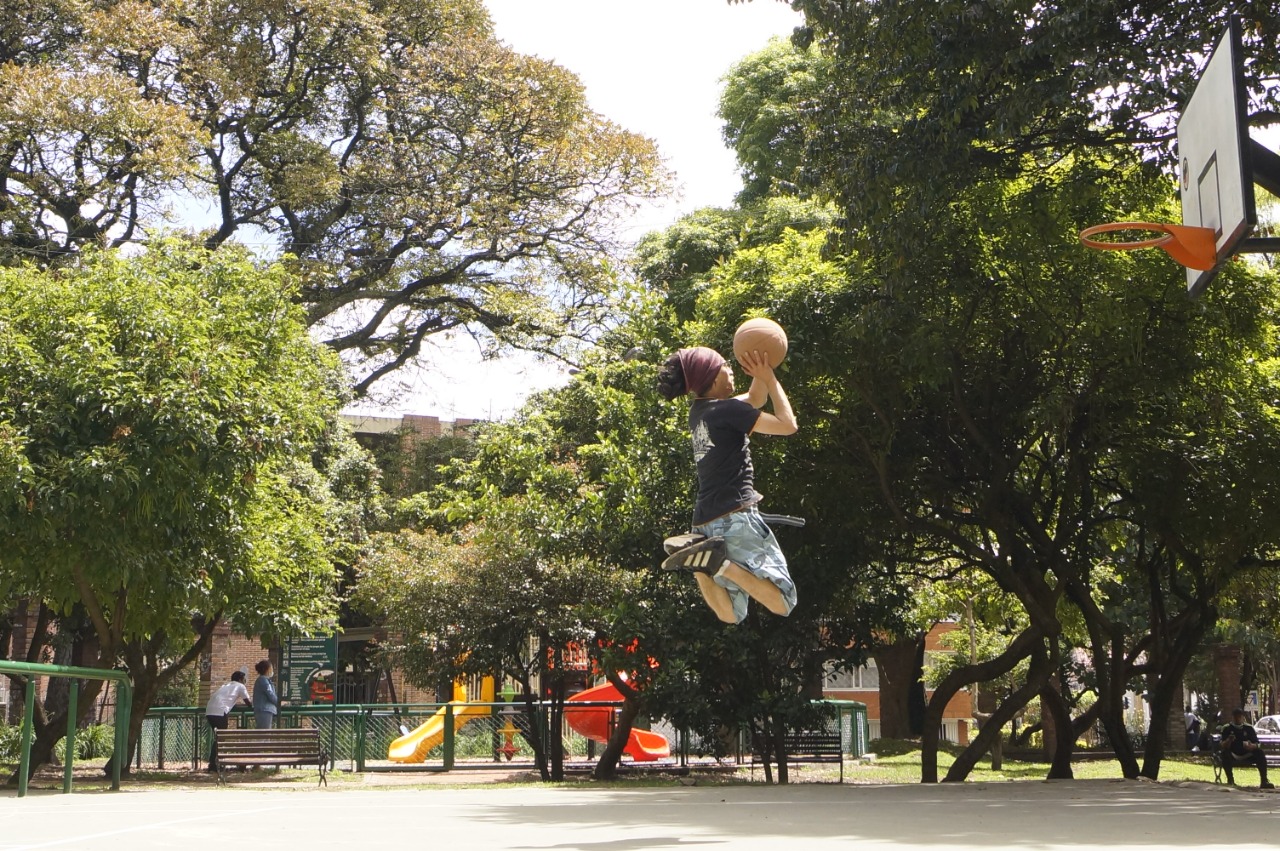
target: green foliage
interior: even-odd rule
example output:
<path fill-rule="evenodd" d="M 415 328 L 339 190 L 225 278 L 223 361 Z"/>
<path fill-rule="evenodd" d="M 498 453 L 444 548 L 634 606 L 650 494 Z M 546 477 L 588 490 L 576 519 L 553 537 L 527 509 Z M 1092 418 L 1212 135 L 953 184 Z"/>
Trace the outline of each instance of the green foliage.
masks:
<path fill-rule="evenodd" d="M 838 195 L 852 222 L 874 241 L 911 257 L 938 252 L 936 216 L 944 216 L 952 198 L 974 185 L 1026 174 L 1025 157 L 1043 152 L 1065 157 L 1090 150 L 1128 157 L 1135 148 L 1172 166 L 1172 127 L 1231 11 L 1242 15 L 1247 36 L 1245 77 L 1254 99 L 1249 112 L 1275 109 L 1277 91 L 1263 82 L 1276 74 L 1278 35 L 1269 4 L 1242 5 L 1224 2 L 1140 2 L 1102 11 L 1090 0 L 1046 4 L 939 2 L 922 5 L 904 0 L 832 4 L 817 0 L 799 0 L 807 25 L 804 35 L 832 59 L 831 81 L 810 121 L 815 134 L 806 159 L 814 180 Z"/>
<path fill-rule="evenodd" d="M 16 764 L 20 758 L 21 728 L 17 725 L 0 724 L 0 764 Z"/>
<path fill-rule="evenodd" d="M 723 135 L 726 142 L 735 152 L 742 172 L 744 187 L 737 200 L 744 205 L 771 195 L 789 195 L 797 193 L 801 170 L 810 132 L 805 112 L 815 108 L 825 83 L 828 64 L 815 46 L 800 48 L 791 41 L 774 38 L 766 48 L 738 61 L 726 75 L 718 113 L 724 122 Z"/>
<path fill-rule="evenodd" d="M 472 435 L 447 435 L 427 440 L 414 442 L 406 449 L 400 441 L 379 444 L 373 451 L 383 477 L 384 488 L 391 498 L 407 498 L 433 489 L 446 481 L 451 463 L 456 460 L 465 462 L 476 453 L 476 441 Z"/>
<path fill-rule="evenodd" d="M 80 760 L 99 759 L 110 756 L 114 745 L 114 728 L 109 725 L 92 725 L 77 731 L 76 740 L 76 758 Z M 0 724 L 0 764 L 16 764 L 20 757 L 20 726 Z M 58 743 L 54 754 L 58 762 L 65 762 L 65 741 Z"/>
<path fill-rule="evenodd" d="M 0 401 L 0 417 L 22 436 L 26 470 L 6 483 L 0 523 L 12 543 L 0 560 L 0 575 L 26 579 L 60 608 L 83 602 L 110 648 L 120 637 L 166 628 L 177 634 L 187 631 L 192 604 L 217 609 L 251 594 L 293 593 L 305 573 L 328 571 L 328 551 L 313 534 L 318 522 L 304 484 L 307 446 L 318 437 L 337 402 L 340 375 L 335 359 L 311 342 L 290 299 L 294 290 L 281 267 L 260 268 L 236 252 L 204 254 L 168 242 L 133 260 L 104 252 L 54 274 L 29 267 L 0 271 L 4 341 L 0 345 L 0 371 L 7 394 Z M 120 607 L 110 601 L 127 588 L 130 606 Z"/>
<path fill-rule="evenodd" d="M 91 760 L 107 758 L 113 754 L 115 730 L 112 725 L 98 724 L 77 730 L 75 740 L 75 760 Z M 62 739 L 55 748 L 55 757 L 58 762 L 66 763 L 66 740 Z"/>
<path fill-rule="evenodd" d="M 123 657 L 135 684 L 134 716 L 138 723 L 159 688 L 195 653 L 193 628 L 229 616 L 239 629 L 265 635 L 316 630 L 332 625 L 337 611 L 334 562 L 351 542 L 330 484 L 313 464 L 312 454 L 334 457 L 321 448 L 344 396 L 342 370 L 334 354 L 311 340 L 295 300 L 298 283 L 281 265 L 261 263 L 238 250 L 206 251 L 178 241 L 160 241 L 138 256 L 95 250 L 56 270 L 26 266 L 0 270 L 0 421 L 22 440 L 19 474 L 0 485 L 0 523 L 9 545 L 0 556 L 0 592 L 43 600 L 66 624 L 82 620 L 96 654 L 80 664 L 116 666 Z M 46 755 L 65 727 L 58 713 L 36 730 Z"/>
<path fill-rule="evenodd" d="M 195 665 L 184 667 L 179 671 L 157 691 L 153 706 L 197 706 L 199 691 L 199 674 Z"/>
<path fill-rule="evenodd" d="M 58 262 L 97 242 L 116 245 L 162 223 L 167 201 L 179 193 L 217 200 L 205 244 L 214 248 L 239 238 L 268 241 L 305 282 L 294 298 L 307 307 L 307 323 L 361 368 L 359 391 L 413 359 L 430 335 L 467 326 L 490 347 L 516 345 L 547 349 L 571 341 L 606 315 L 613 272 L 604 256 L 617 214 L 666 190 L 667 176 L 653 142 L 622 129 L 590 109 L 580 81 L 554 62 L 516 53 L 497 40 L 481 0 L 318 0 L 301 16 L 293 3 L 266 0 L 228 15 L 224 8 L 169 0 L 146 4 L 125 0 L 88 4 L 33 0 L 14 10 L 8 32 L 25 34 L 0 54 L 0 141 L 9 153 L 0 169 L 0 259 Z"/>

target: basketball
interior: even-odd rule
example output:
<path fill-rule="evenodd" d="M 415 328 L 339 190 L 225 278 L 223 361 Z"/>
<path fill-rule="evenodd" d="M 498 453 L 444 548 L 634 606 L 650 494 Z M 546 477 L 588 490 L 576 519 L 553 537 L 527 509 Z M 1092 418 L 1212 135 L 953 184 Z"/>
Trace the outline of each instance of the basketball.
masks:
<path fill-rule="evenodd" d="M 788 343 L 785 331 L 775 322 L 766 318 L 755 318 L 742 323 L 735 332 L 733 343 L 733 350 L 736 359 L 741 362 L 744 353 L 756 350 L 766 354 L 771 367 L 776 368 L 782 361 L 787 353 Z"/>

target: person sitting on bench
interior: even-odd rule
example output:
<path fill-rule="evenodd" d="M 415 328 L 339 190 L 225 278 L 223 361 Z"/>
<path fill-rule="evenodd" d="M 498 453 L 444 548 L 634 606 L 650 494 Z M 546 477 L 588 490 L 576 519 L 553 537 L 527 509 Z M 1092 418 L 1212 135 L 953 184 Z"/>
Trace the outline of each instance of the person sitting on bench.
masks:
<path fill-rule="evenodd" d="M 1260 779 L 1260 789 L 1274 789 L 1273 784 L 1268 781 L 1266 757 L 1253 726 L 1247 723 L 1245 710 L 1237 708 L 1232 711 L 1232 722 L 1221 729 L 1222 767 L 1229 785 L 1234 785 L 1233 769 L 1236 764 L 1252 764 L 1258 768 Z"/>

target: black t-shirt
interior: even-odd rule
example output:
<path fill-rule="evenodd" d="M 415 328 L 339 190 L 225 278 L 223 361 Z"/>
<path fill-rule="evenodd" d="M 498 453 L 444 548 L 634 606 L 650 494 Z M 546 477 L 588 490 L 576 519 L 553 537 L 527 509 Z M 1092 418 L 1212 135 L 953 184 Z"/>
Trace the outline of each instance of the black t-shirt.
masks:
<path fill-rule="evenodd" d="M 698 491 L 693 521 L 696 526 L 740 508 L 757 503 L 762 498 L 753 488 L 753 472 L 748 437 L 761 412 L 743 399 L 696 399 L 691 406 L 689 418 L 691 436 L 698 481 Z"/>
<path fill-rule="evenodd" d="M 1243 743 L 1248 742 L 1258 743 L 1258 738 L 1253 725 L 1232 723 L 1222 727 L 1221 734 L 1223 740 L 1234 735 L 1234 740 L 1229 747 L 1230 752 L 1239 755 L 1247 754 Z"/>

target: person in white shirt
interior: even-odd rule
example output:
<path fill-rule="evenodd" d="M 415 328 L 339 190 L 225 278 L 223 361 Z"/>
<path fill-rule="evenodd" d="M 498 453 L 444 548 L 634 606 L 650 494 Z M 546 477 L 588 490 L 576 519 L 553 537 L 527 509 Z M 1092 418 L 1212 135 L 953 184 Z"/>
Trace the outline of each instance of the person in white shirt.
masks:
<path fill-rule="evenodd" d="M 214 730 L 227 729 L 229 712 L 241 701 L 247 705 L 252 706 L 252 701 L 245 684 L 247 678 L 246 671 L 238 670 L 231 675 L 231 681 L 223 685 L 212 694 L 206 706 L 206 715 L 209 726 Z M 217 771 L 217 745 L 216 734 L 214 734 L 207 771 L 212 772 Z"/>

